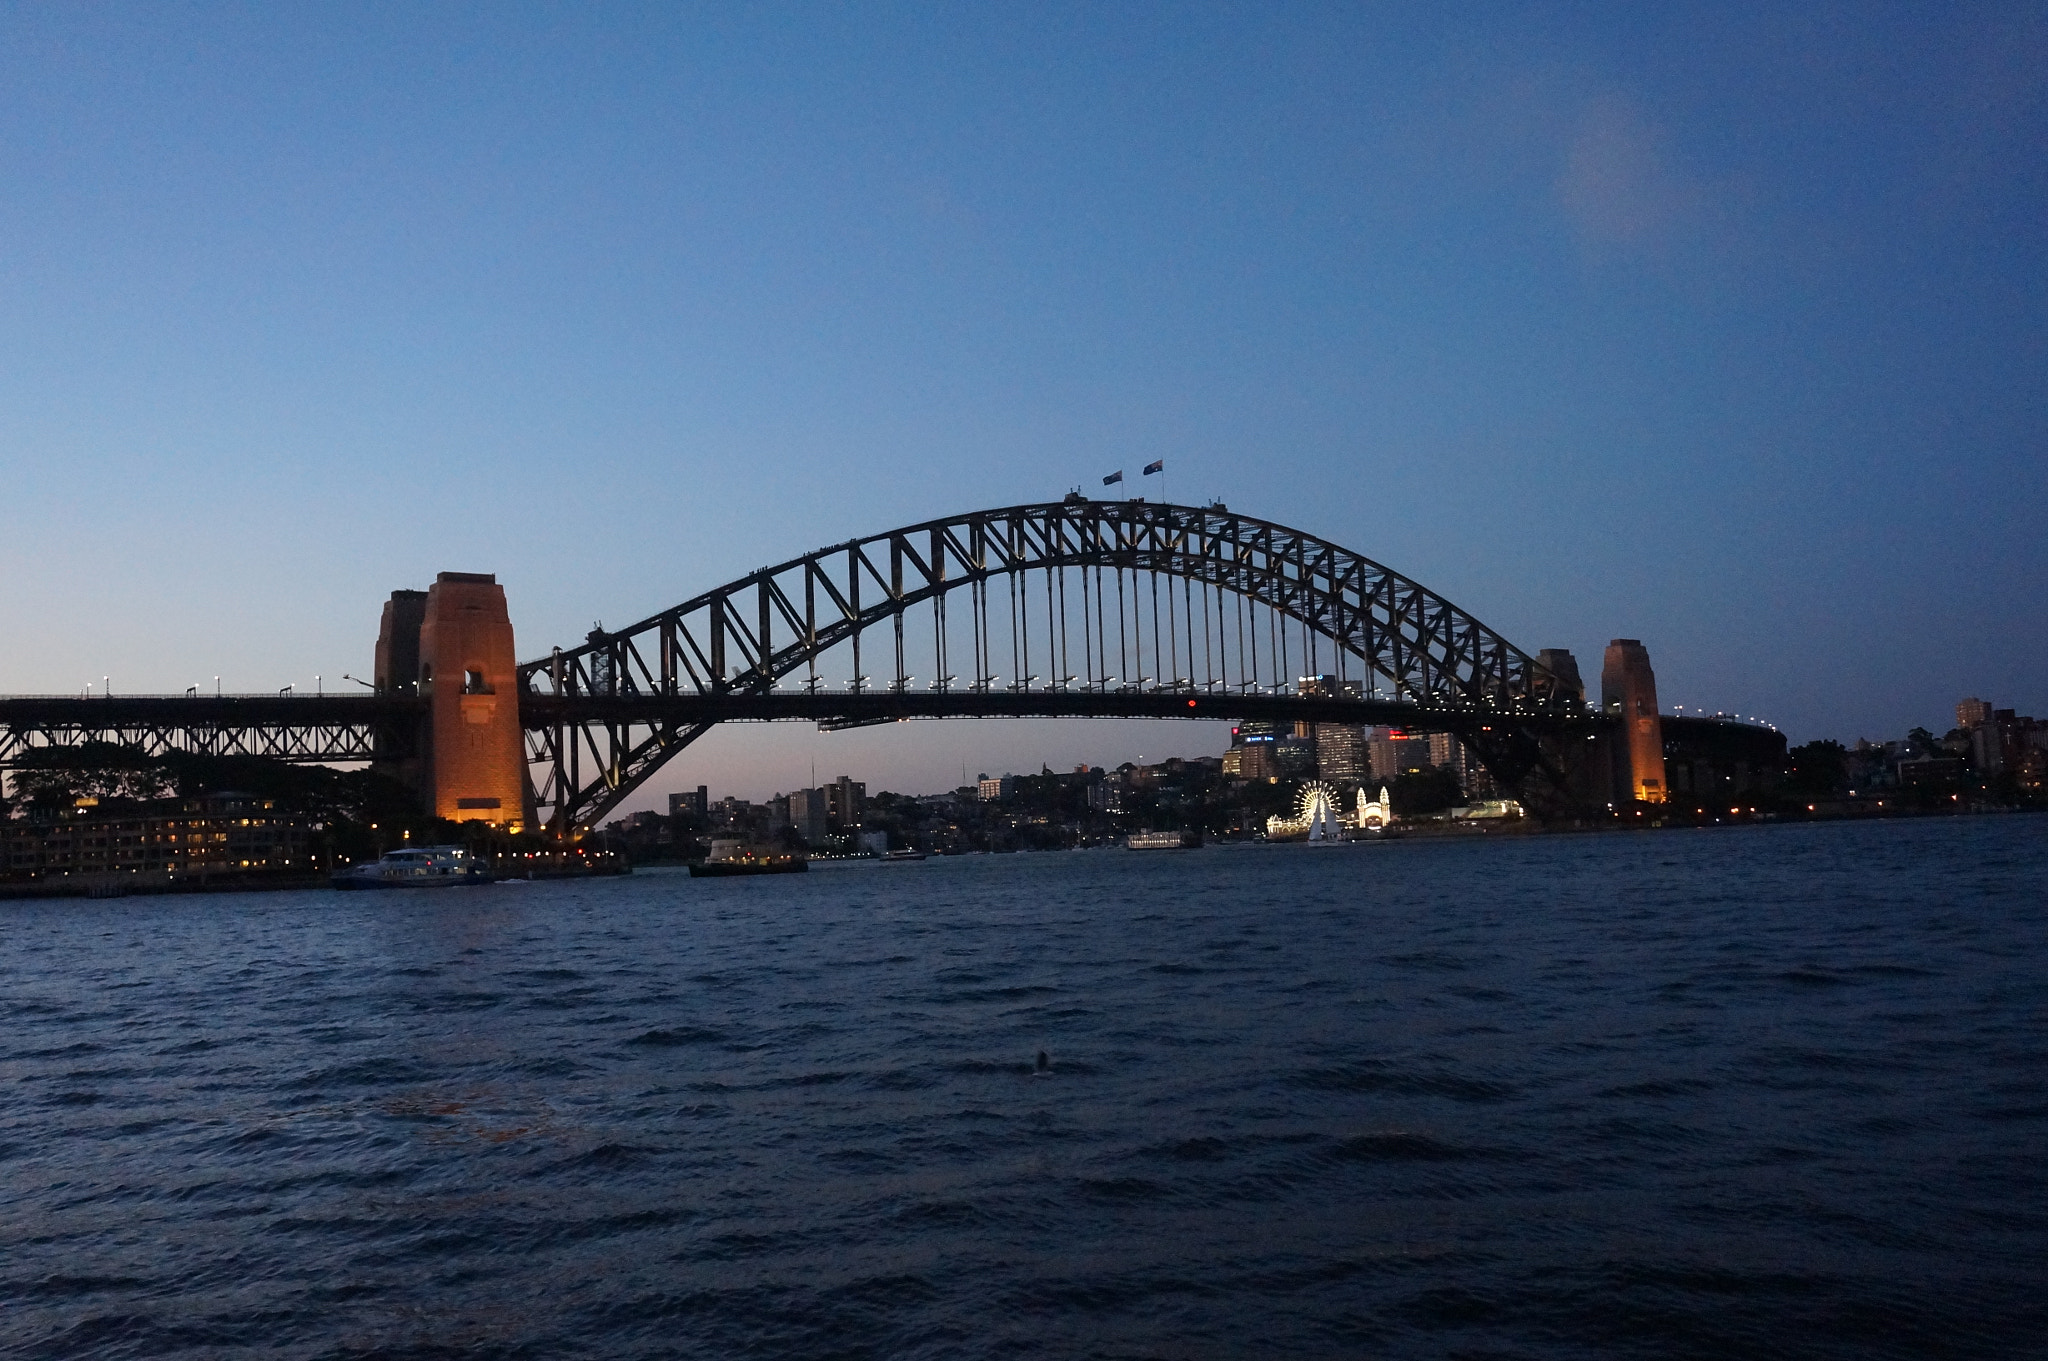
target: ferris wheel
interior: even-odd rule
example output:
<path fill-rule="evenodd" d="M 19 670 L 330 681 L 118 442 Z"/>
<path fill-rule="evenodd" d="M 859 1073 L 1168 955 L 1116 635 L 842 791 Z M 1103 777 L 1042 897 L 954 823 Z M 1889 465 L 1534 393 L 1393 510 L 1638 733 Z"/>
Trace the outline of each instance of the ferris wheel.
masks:
<path fill-rule="evenodd" d="M 1339 809 L 1340 794 L 1335 787 L 1321 780 L 1314 780 L 1305 784 L 1298 792 L 1295 817 L 1289 818 L 1268 818 L 1268 836 L 1275 839 L 1290 839 L 1303 837 L 1312 842 L 1341 840 L 1343 823 Z"/>

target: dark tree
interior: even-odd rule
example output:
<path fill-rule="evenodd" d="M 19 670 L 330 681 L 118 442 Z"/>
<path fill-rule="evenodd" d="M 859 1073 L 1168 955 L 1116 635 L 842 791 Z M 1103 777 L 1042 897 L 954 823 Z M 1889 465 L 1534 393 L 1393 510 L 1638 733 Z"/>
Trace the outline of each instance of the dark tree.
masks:
<path fill-rule="evenodd" d="M 1788 789 L 1806 797 L 1830 797 L 1848 789 L 1849 754 L 1840 742 L 1822 739 L 1810 742 L 1790 750 L 1787 754 L 1788 778 Z"/>
<path fill-rule="evenodd" d="M 154 799 L 173 793 L 175 775 L 167 762 L 134 749 L 106 742 L 88 742 L 71 748 L 47 748 L 26 752 L 12 778 L 13 789 L 21 802 L 38 807 L 67 807 L 83 796 L 101 799 Z"/>
<path fill-rule="evenodd" d="M 1440 813 L 1463 802 L 1465 796 L 1454 772 L 1434 768 L 1422 768 L 1401 774 L 1388 783 L 1394 812 L 1400 816 L 1418 816 Z"/>

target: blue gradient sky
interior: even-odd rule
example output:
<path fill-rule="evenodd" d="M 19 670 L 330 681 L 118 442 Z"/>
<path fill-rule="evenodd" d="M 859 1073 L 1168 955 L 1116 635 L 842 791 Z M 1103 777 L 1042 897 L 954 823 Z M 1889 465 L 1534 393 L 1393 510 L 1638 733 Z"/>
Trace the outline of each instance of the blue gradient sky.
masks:
<path fill-rule="evenodd" d="M 1764 715 L 1799 740 L 1946 728 L 1962 694 L 2048 712 L 2048 455 L 2048 8 L 1857 3 L 1735 17 L 1726 6 L 1416 6 L 6 6 L 0 33 L 0 692 L 179 690 L 196 681 L 255 691 L 368 669 L 381 598 L 447 569 L 498 573 L 527 656 L 807 548 L 940 513 L 1048 497 L 1163 456 L 1176 500 L 1212 498 L 1337 539 L 1433 586 L 1528 648 L 1570 646 L 1593 668 L 1608 637 L 1645 639 L 1666 700 Z M 941 788 L 969 771 L 1217 750 L 1216 733 L 1183 725 L 949 723 L 826 737 L 790 727 L 719 734 L 660 782 L 760 794 L 844 769 L 878 787 Z"/>

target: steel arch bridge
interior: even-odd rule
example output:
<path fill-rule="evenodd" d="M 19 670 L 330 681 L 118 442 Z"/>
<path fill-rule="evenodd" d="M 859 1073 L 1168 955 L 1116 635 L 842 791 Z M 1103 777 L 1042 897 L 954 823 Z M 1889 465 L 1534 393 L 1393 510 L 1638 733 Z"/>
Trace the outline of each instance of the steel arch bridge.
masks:
<path fill-rule="evenodd" d="M 594 824 L 672 757 L 722 721 L 808 718 L 835 729 L 918 717 L 1155 716 L 1387 723 L 1456 734 L 1505 782 L 1565 781 L 1544 740 L 1604 724 L 1579 691 L 1457 605 L 1385 566 L 1321 537 L 1226 509 L 1130 501 L 1092 501 L 1074 494 L 1061 501 L 966 513 L 847 541 L 757 571 L 619 630 L 594 629 L 584 643 L 517 668 L 534 804 L 558 833 Z"/>

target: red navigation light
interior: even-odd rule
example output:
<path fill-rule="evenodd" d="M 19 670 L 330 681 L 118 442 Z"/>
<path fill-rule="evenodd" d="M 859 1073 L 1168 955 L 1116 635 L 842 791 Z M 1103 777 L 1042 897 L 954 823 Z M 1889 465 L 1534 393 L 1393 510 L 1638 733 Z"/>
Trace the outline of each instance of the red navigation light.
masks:
<path fill-rule="evenodd" d="M 1193 699 L 1187 700 L 1188 707 L 1193 708 L 1197 706 L 1197 702 Z"/>

